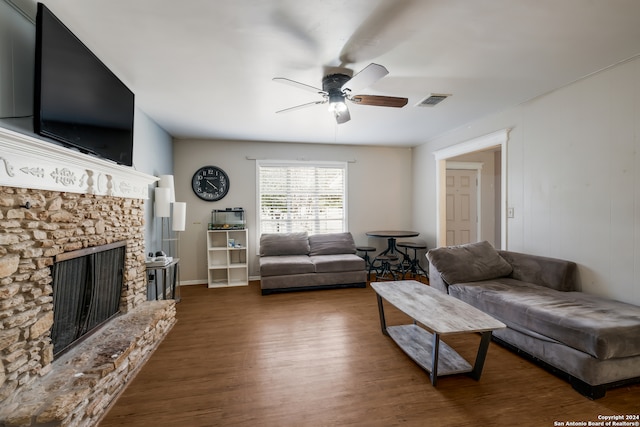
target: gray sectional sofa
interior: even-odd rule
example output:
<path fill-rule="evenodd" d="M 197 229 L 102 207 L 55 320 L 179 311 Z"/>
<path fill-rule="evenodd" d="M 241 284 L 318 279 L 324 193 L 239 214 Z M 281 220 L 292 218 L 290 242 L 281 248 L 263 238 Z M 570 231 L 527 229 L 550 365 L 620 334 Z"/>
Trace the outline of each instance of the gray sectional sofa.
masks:
<path fill-rule="evenodd" d="M 260 240 L 260 272 L 261 290 L 263 295 L 276 292 L 343 287 L 366 287 L 366 279 L 367 273 L 364 260 L 356 254 L 356 245 L 350 232 L 319 234 L 309 236 L 305 231 L 297 233 L 270 233 L 262 234 Z"/>
<path fill-rule="evenodd" d="M 430 285 L 478 308 L 506 324 L 506 329 L 494 331 L 494 340 L 534 360 L 569 381 L 576 390 L 593 399 L 604 397 L 607 388 L 640 381 L 640 307 L 578 291 L 576 264 L 568 261 L 507 251 L 496 251 L 488 242 L 432 249 L 428 252 Z"/>

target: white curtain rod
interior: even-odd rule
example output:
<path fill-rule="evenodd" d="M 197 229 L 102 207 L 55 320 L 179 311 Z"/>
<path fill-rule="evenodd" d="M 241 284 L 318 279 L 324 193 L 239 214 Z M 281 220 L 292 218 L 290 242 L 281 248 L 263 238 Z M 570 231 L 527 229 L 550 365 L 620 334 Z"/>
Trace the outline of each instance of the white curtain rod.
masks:
<path fill-rule="evenodd" d="M 261 160 L 284 161 L 298 161 L 321 162 L 338 162 L 357 163 L 356 159 L 340 160 L 326 160 L 310 159 L 303 157 L 299 157 L 295 159 L 273 159 L 264 157 L 260 157 L 245 156 L 246 160 L 256 161 L 257 160 Z"/>

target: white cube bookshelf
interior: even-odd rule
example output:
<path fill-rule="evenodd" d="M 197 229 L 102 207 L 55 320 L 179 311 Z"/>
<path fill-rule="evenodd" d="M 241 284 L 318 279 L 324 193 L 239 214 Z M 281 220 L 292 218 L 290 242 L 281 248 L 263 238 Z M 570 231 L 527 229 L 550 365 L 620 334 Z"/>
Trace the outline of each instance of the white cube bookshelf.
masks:
<path fill-rule="evenodd" d="M 248 229 L 229 229 L 227 230 L 207 230 L 207 239 L 208 281 L 208 287 L 212 288 L 234 286 L 248 286 L 248 267 L 247 260 L 248 250 L 247 246 L 248 238 Z"/>

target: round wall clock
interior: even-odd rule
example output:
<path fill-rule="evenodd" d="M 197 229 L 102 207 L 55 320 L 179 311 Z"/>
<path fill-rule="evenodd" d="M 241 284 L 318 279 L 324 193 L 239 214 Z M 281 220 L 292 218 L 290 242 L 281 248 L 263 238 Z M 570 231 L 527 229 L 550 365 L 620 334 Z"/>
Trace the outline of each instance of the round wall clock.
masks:
<path fill-rule="evenodd" d="M 217 201 L 225 197 L 229 190 L 230 181 L 228 175 L 221 169 L 215 166 L 204 166 L 196 171 L 192 179 L 192 188 L 195 194 L 201 199 L 207 201 Z"/>

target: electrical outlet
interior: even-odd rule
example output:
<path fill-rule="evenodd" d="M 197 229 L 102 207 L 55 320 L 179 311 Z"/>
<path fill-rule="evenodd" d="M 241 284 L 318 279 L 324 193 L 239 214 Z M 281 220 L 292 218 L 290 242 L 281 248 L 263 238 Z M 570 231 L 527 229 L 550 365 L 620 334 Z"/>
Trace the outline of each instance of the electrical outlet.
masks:
<path fill-rule="evenodd" d="M 514 209 L 515 208 L 511 207 L 507 209 L 507 217 L 510 218 L 514 218 Z"/>

